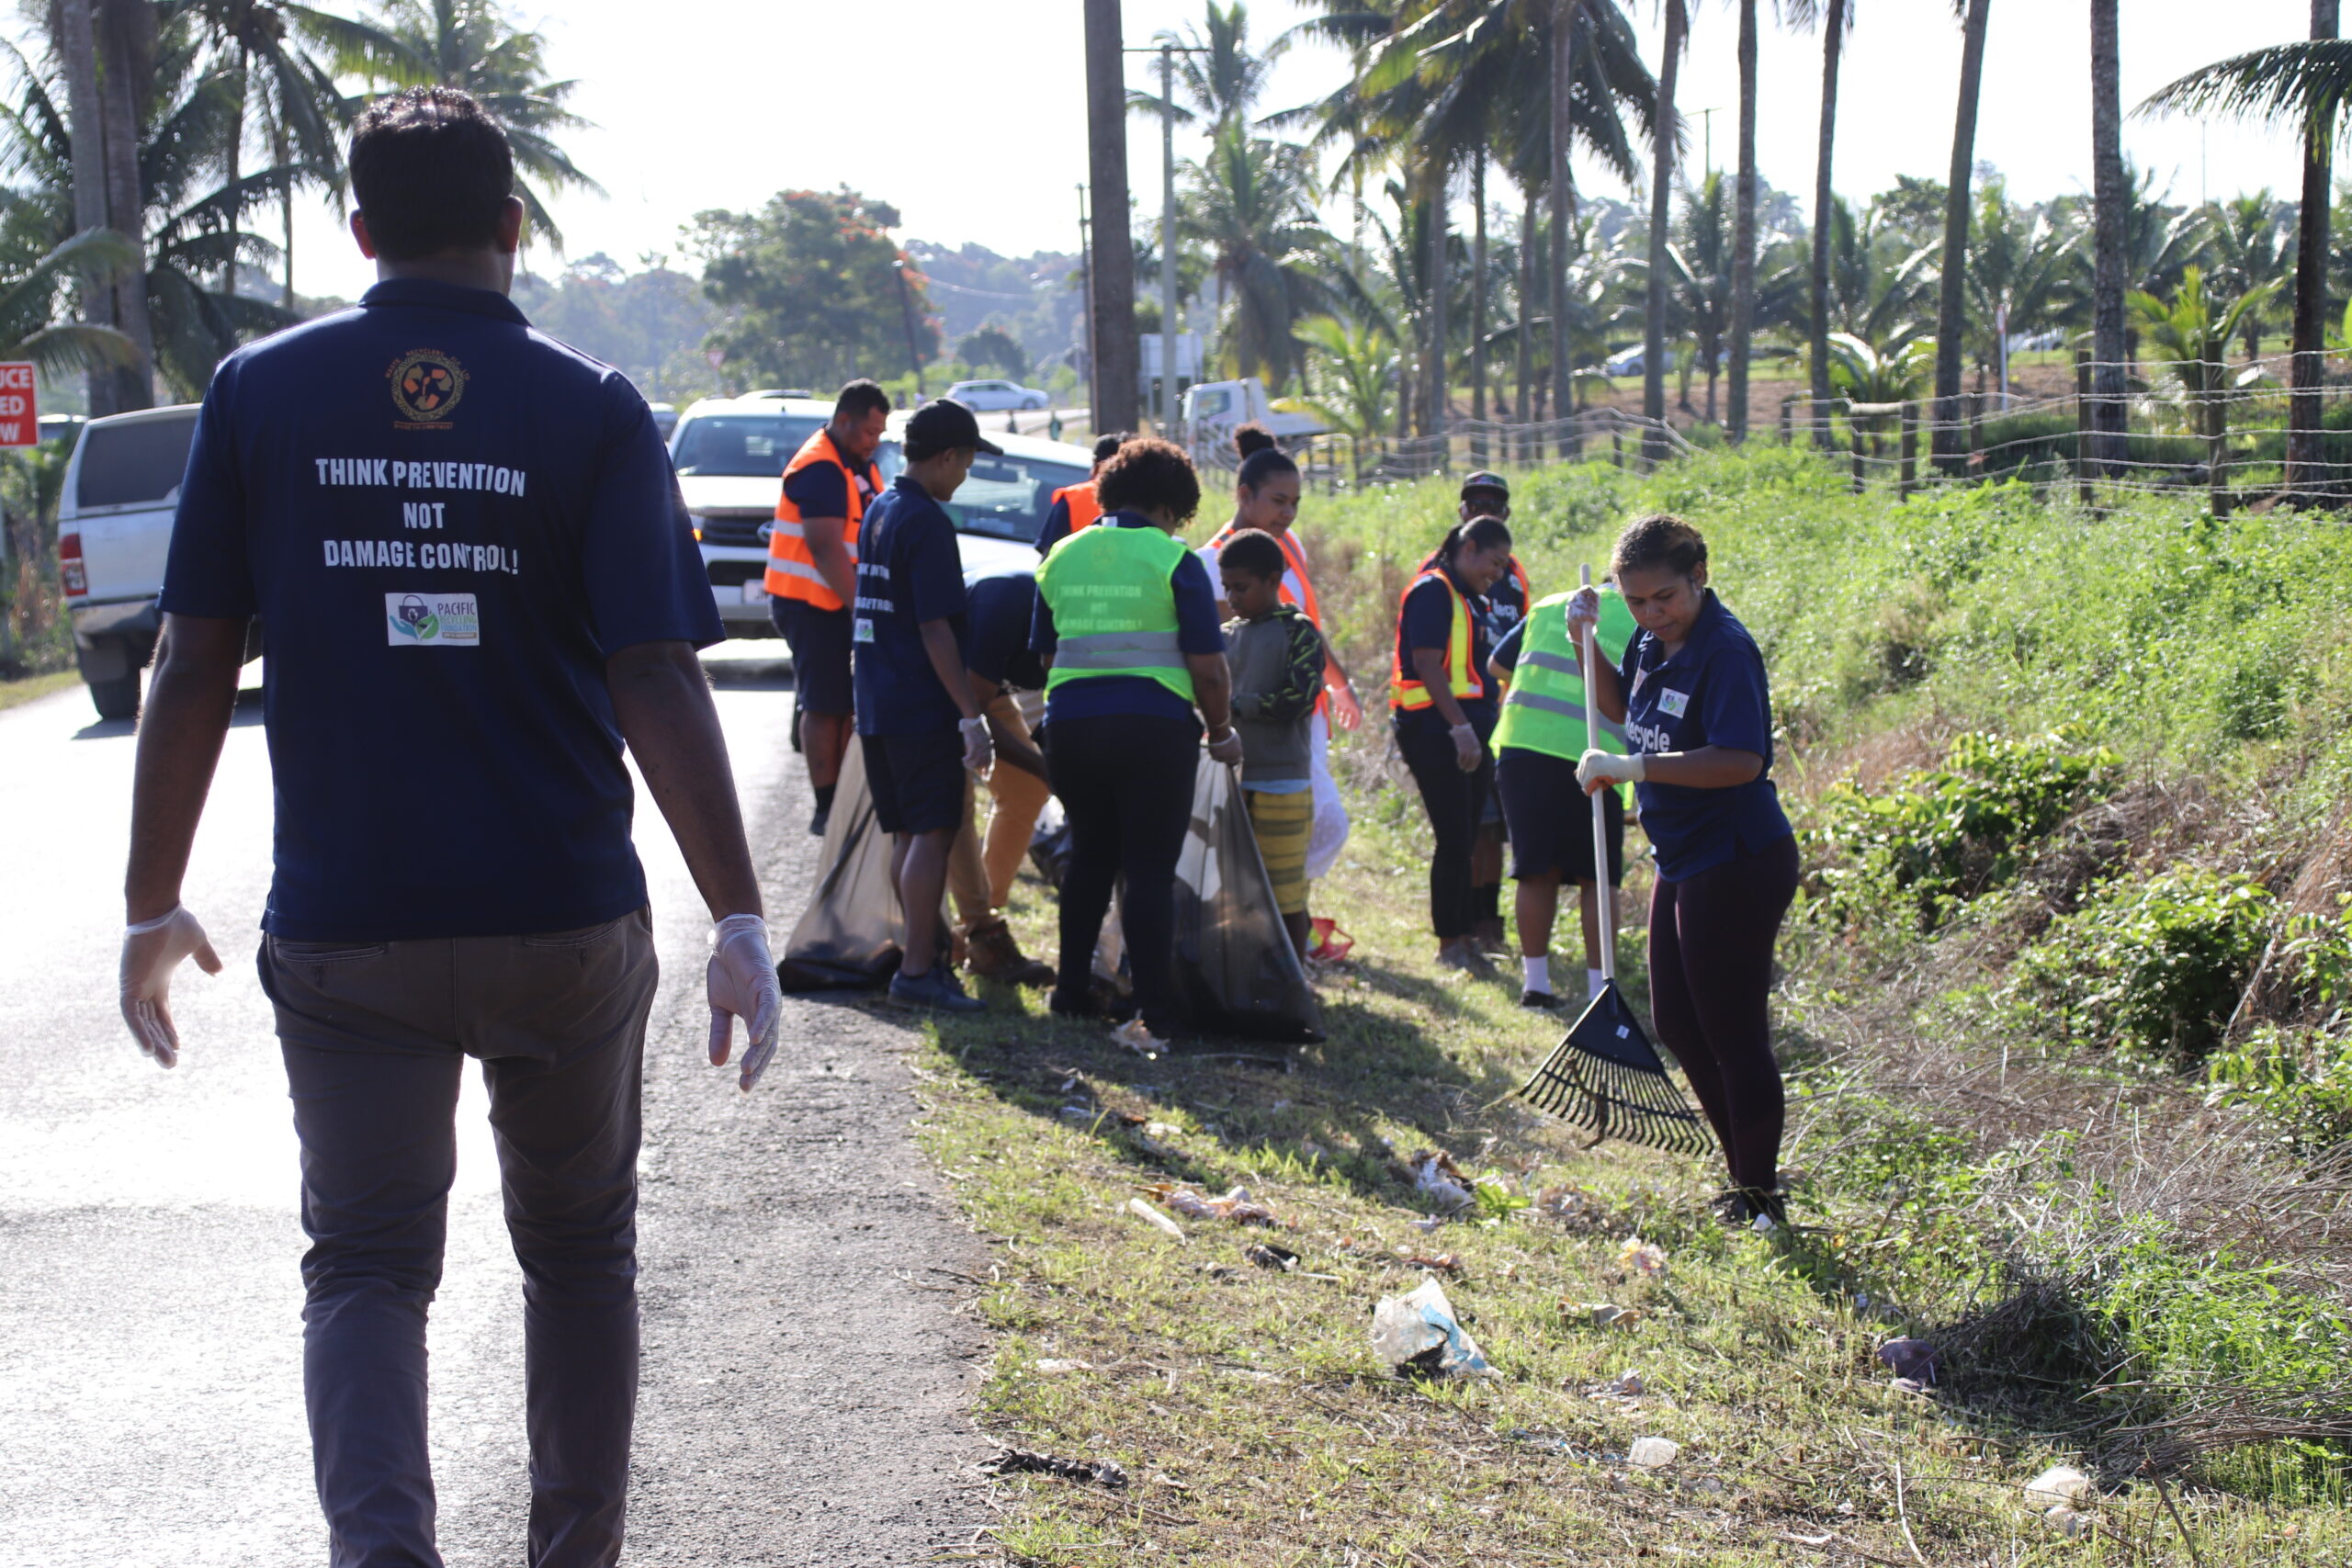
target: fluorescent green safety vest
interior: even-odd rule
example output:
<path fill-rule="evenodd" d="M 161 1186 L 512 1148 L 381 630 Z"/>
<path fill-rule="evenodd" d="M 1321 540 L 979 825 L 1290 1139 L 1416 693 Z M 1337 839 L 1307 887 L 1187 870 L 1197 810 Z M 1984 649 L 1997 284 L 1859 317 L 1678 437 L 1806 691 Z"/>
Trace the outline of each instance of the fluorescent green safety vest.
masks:
<path fill-rule="evenodd" d="M 1156 680 L 1190 704 L 1195 694 L 1179 639 L 1179 623 L 1170 578 L 1189 551 L 1182 542 L 1154 527 L 1124 527 L 1105 523 L 1073 532 L 1057 544 L 1036 573 L 1037 589 L 1052 614 L 1057 641 L 1046 686 L 1048 694 L 1072 681 L 1114 677 L 1139 677 Z"/>
<path fill-rule="evenodd" d="M 1580 759 L 1589 744 L 1582 677 L 1569 636 L 1565 607 L 1572 595 L 1563 592 L 1530 606 L 1510 684 L 1492 742 L 1497 750 L 1516 749 L 1545 753 L 1571 761 Z M 1600 614 L 1596 635 L 1602 655 L 1617 664 L 1638 629 L 1622 597 L 1613 588 L 1600 589 Z M 1628 750 L 1623 727 L 1603 718 L 1599 727 L 1598 749 L 1621 755 Z"/>

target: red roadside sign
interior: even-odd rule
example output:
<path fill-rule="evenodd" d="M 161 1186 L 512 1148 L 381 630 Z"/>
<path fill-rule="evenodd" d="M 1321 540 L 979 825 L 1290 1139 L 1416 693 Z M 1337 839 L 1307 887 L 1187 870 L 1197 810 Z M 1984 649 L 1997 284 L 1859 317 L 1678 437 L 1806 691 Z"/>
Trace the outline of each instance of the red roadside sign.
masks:
<path fill-rule="evenodd" d="M 39 437 L 34 365 L 28 362 L 0 362 L 0 447 L 36 446 Z"/>

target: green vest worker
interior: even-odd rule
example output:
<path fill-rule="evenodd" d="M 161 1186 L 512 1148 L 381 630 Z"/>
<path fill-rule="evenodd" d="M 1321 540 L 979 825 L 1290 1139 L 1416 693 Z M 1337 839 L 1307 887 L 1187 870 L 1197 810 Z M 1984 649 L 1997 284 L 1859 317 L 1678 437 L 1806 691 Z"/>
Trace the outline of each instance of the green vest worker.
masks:
<path fill-rule="evenodd" d="M 1580 667 L 1570 639 L 1566 613 L 1571 593 L 1542 599 L 1498 643 L 1488 665 L 1496 686 L 1508 686 L 1495 735 L 1497 784 L 1511 847 L 1523 976 L 1522 1007 L 1556 1008 L 1549 973 L 1549 944 L 1563 880 L 1580 887 L 1589 994 L 1597 995 L 1601 985 L 1593 845 L 1589 807 L 1575 778 L 1577 764 L 1589 746 L 1622 755 L 1626 750 L 1622 727 L 1603 720 L 1597 739 L 1589 739 Z M 1617 661 L 1638 629 L 1619 593 L 1602 590 L 1598 636 L 1604 655 Z M 1614 789 L 1605 798 L 1610 885 L 1623 883 L 1623 800 Z"/>
<path fill-rule="evenodd" d="M 1188 457 L 1164 440 L 1138 439 L 1125 443 L 1097 476 L 1103 520 L 1056 544 L 1040 570 L 1031 647 L 1050 660 L 1044 742 L 1050 780 L 1071 828 L 1070 857 L 1061 891 L 1059 976 L 1049 1004 L 1057 1014 L 1085 1016 L 1096 1011 L 1089 987 L 1093 955 L 1114 883 L 1124 874 L 1124 933 L 1145 1043 L 1165 1039 L 1173 1026 L 1171 985 L 1174 869 L 1189 823 L 1204 720 L 1212 757 L 1239 762 L 1241 743 L 1230 725 L 1228 675 L 1212 583 L 1201 562 L 1172 536 L 1197 510 L 1200 486 Z"/>

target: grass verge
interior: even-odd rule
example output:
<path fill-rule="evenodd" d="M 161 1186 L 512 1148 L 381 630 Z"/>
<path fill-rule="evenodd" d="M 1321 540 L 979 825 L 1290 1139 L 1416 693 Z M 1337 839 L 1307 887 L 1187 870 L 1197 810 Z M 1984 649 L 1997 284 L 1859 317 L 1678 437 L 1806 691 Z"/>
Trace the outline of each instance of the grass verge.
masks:
<path fill-rule="evenodd" d="M 68 689 L 79 683 L 80 676 L 74 671 L 62 671 L 0 682 L 0 712 Z"/>

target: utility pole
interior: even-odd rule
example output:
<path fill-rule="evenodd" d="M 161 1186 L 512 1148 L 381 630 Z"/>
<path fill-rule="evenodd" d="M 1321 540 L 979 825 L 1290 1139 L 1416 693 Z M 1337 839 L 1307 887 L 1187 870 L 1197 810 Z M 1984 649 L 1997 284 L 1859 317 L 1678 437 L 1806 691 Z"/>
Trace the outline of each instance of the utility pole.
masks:
<path fill-rule="evenodd" d="M 1128 231 L 1129 196 L 1120 0 L 1084 0 L 1085 51 L 1090 175 L 1094 229 L 1089 294 L 1093 307 L 1097 372 L 1093 425 L 1097 432 L 1132 430 L 1138 423 L 1139 343 L 1136 321 L 1133 248 Z M 1107 210 L 1113 231 L 1102 231 Z"/>
<path fill-rule="evenodd" d="M 1173 138 L 1174 108 L 1172 98 L 1173 47 L 1163 43 L 1159 51 L 1162 96 L 1163 163 L 1163 211 L 1161 228 L 1161 350 L 1159 405 L 1156 421 L 1160 436 L 1167 438 L 1175 426 L 1177 409 L 1176 371 L 1177 317 L 1177 283 Z"/>
<path fill-rule="evenodd" d="M 1098 356 L 1094 327 L 1095 318 L 1092 300 L 1093 275 L 1087 208 L 1087 186 L 1082 181 L 1077 185 L 1081 265 L 1080 269 L 1085 287 L 1082 296 L 1082 333 L 1084 345 L 1090 420 L 1093 420 L 1099 406 Z"/>

